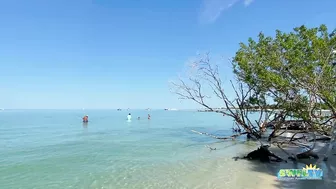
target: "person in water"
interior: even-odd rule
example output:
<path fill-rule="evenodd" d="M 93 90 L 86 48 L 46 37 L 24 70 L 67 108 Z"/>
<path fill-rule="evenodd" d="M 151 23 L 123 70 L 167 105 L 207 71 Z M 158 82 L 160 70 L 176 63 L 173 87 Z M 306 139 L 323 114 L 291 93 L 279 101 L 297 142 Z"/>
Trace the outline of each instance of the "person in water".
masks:
<path fill-rule="evenodd" d="M 150 114 L 148 114 L 148 120 L 152 119 L 151 118 Z"/>
<path fill-rule="evenodd" d="M 88 121 L 88 115 L 87 115 L 82 118 L 84 123 L 87 123 Z"/>
<path fill-rule="evenodd" d="M 138 117 L 138 120 L 140 120 L 140 117 Z"/>
<path fill-rule="evenodd" d="M 129 113 L 127 117 L 128 120 L 131 120 L 132 116 L 131 118 L 131 113 Z"/>

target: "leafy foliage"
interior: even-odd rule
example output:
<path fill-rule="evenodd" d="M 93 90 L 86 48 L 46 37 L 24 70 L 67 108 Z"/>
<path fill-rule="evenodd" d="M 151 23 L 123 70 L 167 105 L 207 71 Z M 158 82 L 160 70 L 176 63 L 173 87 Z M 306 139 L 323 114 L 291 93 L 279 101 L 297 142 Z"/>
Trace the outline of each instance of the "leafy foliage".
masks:
<path fill-rule="evenodd" d="M 212 65 L 208 54 L 193 63 L 193 73 L 186 79 L 181 79 L 177 82 L 172 82 L 174 93 L 184 99 L 191 100 L 206 108 L 209 112 L 216 112 L 233 118 L 237 128 L 232 129 L 239 134 L 228 137 L 217 137 L 201 132 L 197 133 L 211 136 L 218 139 L 233 139 L 243 134 L 247 134 L 247 138 L 254 138 L 260 142 L 264 135 L 266 128 L 272 128 L 273 132 L 268 136 L 268 142 L 275 144 L 284 151 L 280 146 L 287 141 L 272 141 L 272 139 L 278 137 L 277 132 L 283 133 L 292 126 L 297 131 L 287 143 L 302 146 L 302 142 L 295 143 L 299 138 L 294 138 L 295 134 L 313 132 L 314 138 L 314 145 L 304 152 L 295 155 L 292 159 L 314 156 L 319 157 L 311 152 L 315 148 L 316 138 L 315 132 L 325 135 L 330 136 L 329 148 L 325 154 L 329 154 L 336 139 L 336 85 L 334 61 L 336 65 L 336 29 L 330 35 L 325 24 L 315 28 L 308 28 L 304 26 L 294 28 L 293 32 L 285 33 L 277 30 L 274 37 L 266 36 L 260 32 L 257 42 L 249 37 L 247 44 L 241 43 L 240 47 L 232 61 L 233 70 L 238 82 L 238 88 L 231 82 L 236 98 L 231 101 L 224 90 L 218 69 L 218 65 Z M 211 107 L 206 100 L 210 96 L 204 95 L 204 86 L 210 86 L 214 95 L 224 103 L 224 108 L 220 109 Z M 327 118 L 321 115 L 315 114 L 322 109 L 331 110 L 333 114 Z M 249 114 L 257 109 L 260 116 L 258 120 L 251 120 Z M 292 123 L 285 120 L 287 116 L 303 119 Z M 275 117 L 270 121 L 269 114 Z M 328 123 L 334 119 L 332 126 Z"/>
<path fill-rule="evenodd" d="M 294 31 L 286 33 L 277 30 L 275 37 L 265 36 L 262 32 L 258 35 L 258 42 L 249 37 L 247 44 L 241 43 L 240 48 L 237 52 L 232 62 L 234 70 L 233 70 L 239 81 L 245 83 L 251 87 L 253 86 L 263 99 L 269 98 L 278 104 L 277 108 L 285 110 L 295 116 L 308 120 L 318 103 L 320 108 L 322 104 L 334 113 L 336 113 L 336 90 L 335 69 L 332 62 L 336 62 L 335 49 L 336 51 L 336 37 L 335 32 L 329 34 L 326 26 L 322 25 L 315 28 L 308 28 L 305 26 L 294 28 Z"/>

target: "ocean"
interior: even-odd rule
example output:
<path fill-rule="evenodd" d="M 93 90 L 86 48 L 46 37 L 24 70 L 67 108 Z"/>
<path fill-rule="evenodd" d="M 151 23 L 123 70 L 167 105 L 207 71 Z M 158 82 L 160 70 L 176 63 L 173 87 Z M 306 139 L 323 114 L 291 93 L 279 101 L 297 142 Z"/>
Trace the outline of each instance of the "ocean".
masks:
<path fill-rule="evenodd" d="M 231 157 L 245 154 L 258 146 L 253 142 L 243 142 L 244 136 L 234 141 L 221 141 L 204 135 L 194 134 L 191 130 L 211 133 L 216 135 L 227 136 L 231 135 L 232 119 L 221 114 L 191 111 L 137 110 L 118 111 L 114 110 L 2 110 L 0 114 L 0 189 L 104 189 L 151 188 L 155 189 L 184 188 L 233 188 L 237 189 L 260 188 L 260 185 L 277 188 L 274 184 L 276 179 L 276 170 L 270 174 L 262 164 L 257 166 L 248 161 L 234 161 Z M 83 124 L 81 118 L 85 115 L 89 115 L 89 123 Z M 127 114 L 132 113 L 132 121 L 126 121 Z M 147 114 L 151 114 L 151 120 L 147 120 Z M 217 149 L 211 151 L 207 146 Z"/>

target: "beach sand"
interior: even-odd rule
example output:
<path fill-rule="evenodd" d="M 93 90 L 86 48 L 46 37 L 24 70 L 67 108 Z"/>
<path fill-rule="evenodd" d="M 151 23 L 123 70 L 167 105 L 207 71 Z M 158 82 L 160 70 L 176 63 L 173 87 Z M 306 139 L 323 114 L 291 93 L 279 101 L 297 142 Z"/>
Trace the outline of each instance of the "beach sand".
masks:
<path fill-rule="evenodd" d="M 239 144 L 223 149 L 223 146 L 228 146 L 227 144 L 220 143 L 211 146 L 216 147 L 218 151 L 214 151 L 208 152 L 204 149 L 203 154 L 212 153 L 212 155 L 206 157 L 198 162 L 189 162 L 184 164 L 180 170 L 174 166 L 170 169 L 175 172 L 175 183 L 161 183 L 166 186 L 162 188 L 206 188 L 213 189 L 218 188 L 247 189 L 257 189 L 261 188 L 274 189 L 321 189 L 336 188 L 336 156 L 332 154 L 326 162 L 322 161 L 316 166 L 324 170 L 324 176 L 323 180 L 292 180 L 282 181 L 277 179 L 277 174 L 280 169 L 301 169 L 307 165 L 316 163 L 316 160 L 305 160 L 294 163 L 293 161 L 289 161 L 286 163 L 280 163 L 276 162 L 272 163 L 262 163 L 258 161 L 252 161 L 242 160 L 234 161 L 230 155 L 230 153 L 238 155 L 243 155 L 247 151 L 255 149 L 258 146 L 242 144 Z M 286 157 L 278 148 L 272 148 L 272 151 L 281 156 Z M 185 169 L 189 169 L 189 172 L 185 173 Z M 217 156 L 216 160 L 212 159 Z M 159 184 L 157 187 L 161 188 Z M 173 174 L 165 173 L 171 175 Z"/>
<path fill-rule="evenodd" d="M 272 163 L 263 163 L 256 161 L 244 161 L 243 163 L 241 159 L 239 163 L 243 164 L 243 166 L 247 167 L 245 174 L 247 178 L 242 178 L 238 176 L 237 183 L 244 183 L 246 184 L 241 185 L 240 184 L 241 188 L 246 188 L 254 189 L 258 188 L 277 189 L 296 189 L 300 188 L 311 189 L 317 189 L 336 188 L 336 155 L 332 155 L 335 153 L 333 150 L 327 161 L 322 161 L 321 159 L 318 163 L 315 159 L 298 160 L 298 162 L 295 162 L 288 160 L 287 164 L 283 162 L 279 163 L 276 162 Z M 276 176 L 280 169 L 301 169 L 307 165 L 311 164 L 315 165 L 317 163 L 318 168 L 322 169 L 324 173 L 323 180 L 278 180 Z M 271 147 L 271 151 L 283 158 L 289 157 L 284 153 L 277 147 Z M 323 156 L 319 153 L 320 157 Z M 251 183 L 250 185 L 246 183 Z"/>
<path fill-rule="evenodd" d="M 301 169 L 307 165 L 311 164 L 316 165 L 317 161 L 313 159 L 300 160 L 297 162 L 289 161 L 286 163 L 276 163 L 266 164 L 256 163 L 252 165 L 251 170 L 255 172 L 265 182 L 261 183 L 268 188 L 280 188 L 293 189 L 300 188 L 311 189 L 315 189 L 336 188 L 336 155 L 332 155 L 336 152 L 332 151 L 327 161 L 319 160 L 317 167 L 323 170 L 324 175 L 323 176 L 323 180 L 293 180 L 281 181 L 274 177 L 280 169 Z M 288 157 L 283 153 L 277 148 L 272 148 L 272 151 L 284 157 Z M 323 157 L 320 153 L 319 156 Z"/>

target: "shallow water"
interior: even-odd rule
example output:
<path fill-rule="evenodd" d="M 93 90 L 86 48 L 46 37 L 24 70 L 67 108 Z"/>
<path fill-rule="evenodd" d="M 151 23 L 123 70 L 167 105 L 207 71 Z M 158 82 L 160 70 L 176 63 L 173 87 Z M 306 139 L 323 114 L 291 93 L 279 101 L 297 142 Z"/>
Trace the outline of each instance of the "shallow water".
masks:
<path fill-rule="evenodd" d="M 221 135 L 231 135 L 232 120 L 219 114 L 184 111 L 147 111 L 85 110 L 6 110 L 0 112 L 0 188 L 9 189 L 46 189 L 60 188 L 58 189 L 77 188 L 99 189 L 106 188 L 197 188 L 260 188 L 260 182 L 267 186 L 266 180 L 273 180 L 277 177 L 253 169 L 254 165 L 246 161 L 233 162 L 232 157 L 243 153 L 256 147 L 253 143 L 243 143 L 238 141 L 221 142 L 215 139 L 193 133 L 189 130 L 196 130 Z M 80 118 L 85 114 L 89 114 L 89 124 L 83 124 Z M 129 123 L 126 118 L 130 111 L 134 119 Z M 218 150 L 211 151 L 204 145 L 215 146 Z M 151 120 L 147 120 L 147 113 L 151 113 Z M 140 116 L 140 120 L 135 119 Z"/>

